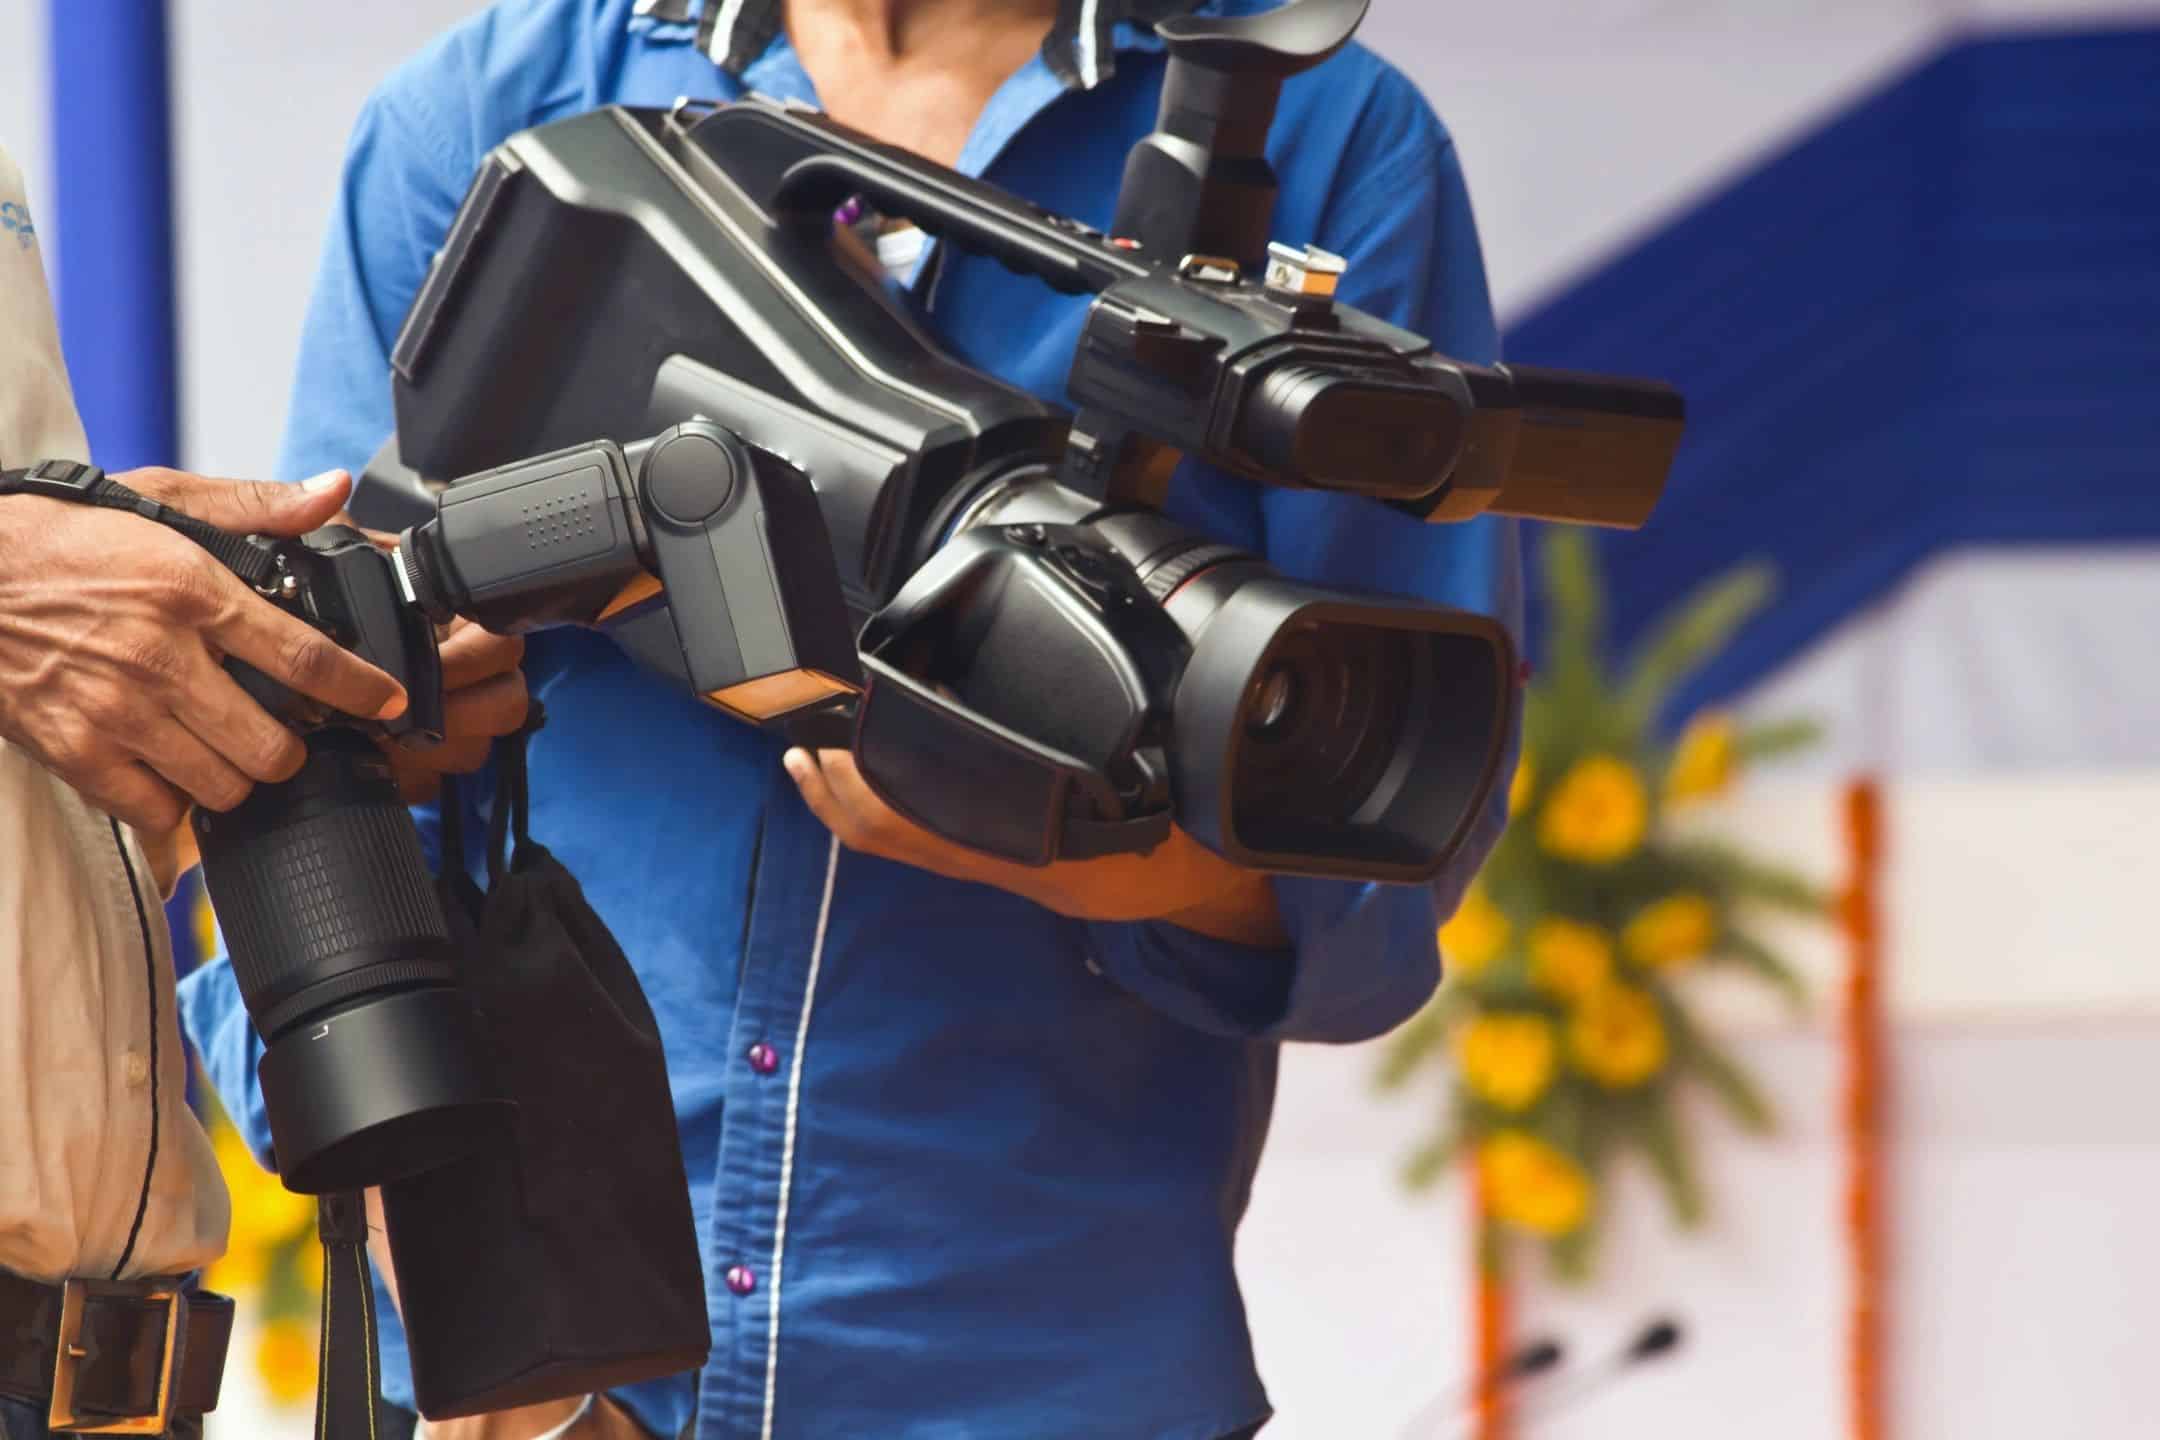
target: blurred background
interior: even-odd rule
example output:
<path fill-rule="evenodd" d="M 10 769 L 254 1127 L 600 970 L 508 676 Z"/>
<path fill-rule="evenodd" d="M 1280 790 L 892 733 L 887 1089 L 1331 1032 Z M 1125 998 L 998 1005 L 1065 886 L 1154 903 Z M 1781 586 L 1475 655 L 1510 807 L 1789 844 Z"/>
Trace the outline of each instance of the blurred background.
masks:
<path fill-rule="evenodd" d="M 1361 38 L 1416 78 L 1457 138 L 1513 357 L 1667 377 L 1689 395 L 1691 428 L 1672 490 L 1652 527 L 1575 555 L 1532 544 L 1561 593 L 1534 606 L 1547 697 L 1572 673 L 1546 639 L 1578 631 L 1609 662 L 1574 699 L 1636 718 L 1620 744 L 1535 725 L 1515 835 L 1449 943 L 1453 974 L 1436 1009 L 1390 1043 L 1293 1050 L 1239 1258 L 1278 1437 L 1728 1435 L 1788 1439 L 2155 1434 L 2160 1410 L 2140 1366 L 2159 1321 L 2160 953 L 2149 896 L 2160 865 L 2160 398 L 2160 4 L 2048 0 L 1376 0 Z M 170 460 L 217 474 L 270 473 L 305 301 L 350 120 L 385 71 L 477 5 L 447 0 L 332 6 L 249 0 L 0 0 L 0 139 L 28 171 L 92 443 L 107 466 Z M 258 1297 L 212 1435 L 307 1434 L 313 1355 L 305 1221 L 235 1150 L 236 1254 L 225 1280 Z M 1568 933 L 1543 925 L 1571 870 L 1627 859 L 1609 925 Z M 1469 1377 L 1548 1335 L 1569 1357 L 1480 1416 Z M 1657 1316 L 1683 1327 L 1677 1350 L 1637 1366 L 1605 1363 Z M 169 174 L 127 136 L 163 138 Z M 202 919 L 185 896 L 173 914 L 190 941 Z"/>

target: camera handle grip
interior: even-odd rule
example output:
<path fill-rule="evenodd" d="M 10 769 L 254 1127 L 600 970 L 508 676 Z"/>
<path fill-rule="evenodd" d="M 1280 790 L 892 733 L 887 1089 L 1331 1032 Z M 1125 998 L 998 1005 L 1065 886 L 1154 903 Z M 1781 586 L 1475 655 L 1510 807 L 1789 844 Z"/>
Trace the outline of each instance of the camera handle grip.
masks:
<path fill-rule="evenodd" d="M 786 215 L 829 226 L 832 210 L 854 195 L 884 214 L 911 221 L 928 233 L 996 260 L 1017 273 L 1036 277 L 1065 294 L 1092 294 L 1141 269 L 1105 247 L 1065 231 L 986 187 L 925 174 L 905 164 L 881 163 L 886 158 L 854 153 L 824 153 L 799 161 L 784 175 L 778 197 Z"/>

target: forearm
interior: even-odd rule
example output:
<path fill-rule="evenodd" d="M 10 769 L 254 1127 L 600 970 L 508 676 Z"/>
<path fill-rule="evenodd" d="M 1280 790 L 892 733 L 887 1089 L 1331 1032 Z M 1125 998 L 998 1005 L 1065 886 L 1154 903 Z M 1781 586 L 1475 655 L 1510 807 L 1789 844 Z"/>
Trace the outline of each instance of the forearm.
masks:
<path fill-rule="evenodd" d="M 1224 863 L 1224 888 L 1196 903 L 1163 916 L 1172 925 L 1203 936 L 1262 949 L 1278 949 L 1288 944 L 1289 938 L 1274 888 L 1264 873 L 1242 870 Z"/>

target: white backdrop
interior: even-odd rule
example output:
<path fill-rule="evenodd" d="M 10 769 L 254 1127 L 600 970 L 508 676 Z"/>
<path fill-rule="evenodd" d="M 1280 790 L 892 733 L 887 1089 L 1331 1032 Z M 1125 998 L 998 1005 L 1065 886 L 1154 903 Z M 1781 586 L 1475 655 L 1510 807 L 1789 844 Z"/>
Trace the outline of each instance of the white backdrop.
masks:
<path fill-rule="evenodd" d="M 1958 698 L 2037 652 L 2075 680 L 2093 606 L 2153 613 L 2148 555 L 2058 591 L 2024 652 L 1989 651 L 1963 670 L 1931 636 L 1985 633 L 2036 591 L 2032 577 L 1926 575 L 1765 686 L 1765 703 L 1807 702 L 1841 725 L 1826 763 L 1952 761 L 1967 777 L 1903 785 L 1893 796 L 1892 978 L 1901 1014 L 1893 1292 L 1895 1415 L 1900 1437 L 2125 1436 L 2160 1431 L 2131 1346 L 2160 1325 L 2141 1280 L 2160 1272 L 2160 1246 L 2145 1218 L 2160 1193 L 2160 1135 L 2146 1106 L 2160 1026 L 2150 922 L 2133 902 L 2160 846 L 2160 727 L 2120 724 L 2153 708 L 2086 707 L 2119 741 L 2048 753 L 2060 715 L 1976 716 Z M 1707 187 L 1923 53 L 1952 26 L 2160 13 L 2160 5 L 2041 0 L 1533 0 L 1503 5 L 1377 0 L 1364 36 L 1420 80 L 1460 144 L 1503 313 L 1533 302 Z M 456 0 L 380 0 L 334 7 L 288 0 L 174 0 L 186 460 L 213 472 L 266 473 L 284 420 L 290 363 L 346 129 L 367 88 L 429 35 L 475 6 Z M 1824 1032 L 1736 1007 L 1735 1019 L 1789 1126 L 1775 1144 L 1715 1140 L 1706 1161 L 1719 1219 L 1703 1237 L 1674 1241 L 1640 1186 L 1624 1185 L 1605 1278 L 1589 1295 L 1532 1299 L 1526 1323 L 1555 1325 L 1590 1351 L 1667 1302 L 1696 1326 L 1686 1357 L 1531 1435 L 1823 1437 L 1838 1433 L 1842 1298 L 1830 1103 L 1834 1060 Z M 1370 1048 L 1289 1053 L 1278 1120 L 1240 1251 L 1262 1363 L 1283 1412 L 1273 1437 L 1386 1436 L 1459 1373 L 1466 1353 L 1464 1230 L 1454 1195 L 1411 1201 L 1394 1186 L 1395 1164 L 1423 1127 L 1413 1101 L 1382 1104 L 1369 1093 Z M 46 195 L 45 90 L 40 0 L 0 0 L 0 135 Z M 1738 818 L 1822 874 L 1836 865 L 1829 791 L 1769 788 L 1743 799 Z M 221 1436 L 271 1433 L 236 1387 L 216 1429 Z M 2152 667 L 2099 667 L 2133 704 Z M 2066 774 L 2096 750 L 2147 773 Z M 1820 940 L 1801 954 L 1827 976 L 1837 952 Z"/>
<path fill-rule="evenodd" d="M 1535 300 L 1759 153 L 1921 54 L 1954 24 L 2074 20 L 2160 12 L 2160 0 L 1534 0 L 1494 6 L 1437 0 L 1376 0 L 1362 36 L 1418 80 L 1454 131 L 1472 188 L 1496 296 L 1504 315 Z M 362 97 L 389 67 L 453 20 L 480 7 L 469 0 L 382 0 L 332 7 L 289 0 L 172 0 L 184 351 L 184 443 L 190 464 L 235 473 L 268 471 L 286 406 L 290 363 L 345 135 Z M 46 168 L 42 0 L 0 0 L 0 136 L 34 179 Z"/>

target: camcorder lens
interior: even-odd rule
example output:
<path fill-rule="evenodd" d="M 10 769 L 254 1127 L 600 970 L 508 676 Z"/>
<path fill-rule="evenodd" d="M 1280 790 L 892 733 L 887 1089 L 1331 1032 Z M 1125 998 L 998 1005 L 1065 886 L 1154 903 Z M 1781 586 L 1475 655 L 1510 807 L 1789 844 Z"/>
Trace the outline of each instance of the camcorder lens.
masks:
<path fill-rule="evenodd" d="M 1231 785 L 1241 827 L 1277 816 L 1300 816 L 1336 825 L 1350 820 L 1384 778 L 1410 719 L 1404 712 L 1408 683 L 1419 658 L 1400 635 L 1363 628 L 1296 623 L 1283 632 L 1253 691 Z"/>
<path fill-rule="evenodd" d="M 1192 638 L 1193 652 L 1178 683 L 1171 715 L 1171 776 L 1179 825 L 1234 862 L 1279 872 L 1419 883 L 1430 879 L 1455 851 L 1495 783 L 1510 702 L 1511 642 L 1496 621 L 1428 605 L 1346 595 L 1301 584 L 1242 557 L 1206 568 L 1187 568 L 1170 546 L 1156 546 L 1157 573 L 1171 578 L 1156 587 Z"/>
<path fill-rule="evenodd" d="M 1263 678 L 1258 700 L 1247 721 L 1247 734 L 1257 739 L 1267 739 L 1278 735 L 1287 729 L 1290 715 L 1300 694 L 1296 677 L 1290 670 L 1279 664 Z"/>

